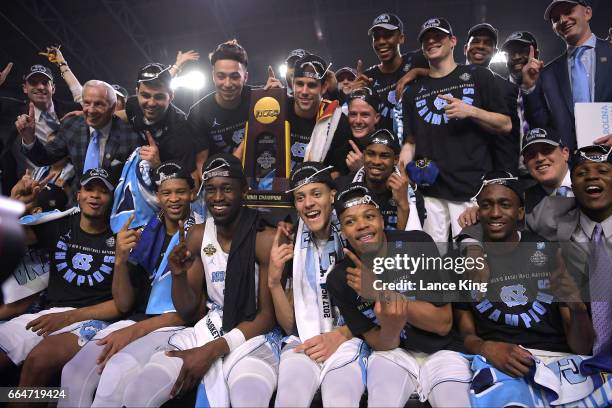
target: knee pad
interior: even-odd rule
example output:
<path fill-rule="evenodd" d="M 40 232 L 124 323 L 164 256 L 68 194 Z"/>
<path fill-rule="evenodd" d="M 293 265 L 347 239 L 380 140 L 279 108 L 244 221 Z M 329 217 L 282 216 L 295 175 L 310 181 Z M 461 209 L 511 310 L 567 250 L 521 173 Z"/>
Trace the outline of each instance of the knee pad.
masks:
<path fill-rule="evenodd" d="M 136 359 L 130 354 L 120 352 L 112 357 L 107 363 L 103 371 L 97 390 L 96 395 L 103 398 L 108 398 L 114 394 L 121 395 L 121 389 L 124 388 L 129 379 L 140 367 L 140 365 Z"/>
<path fill-rule="evenodd" d="M 437 385 L 444 382 L 471 382 L 472 374 L 468 360 L 458 353 L 453 351 L 444 350 L 435 353 L 427 358 L 421 367 L 419 376 L 422 394 L 422 398 L 427 398 L 432 389 Z"/>
<path fill-rule="evenodd" d="M 230 391 L 236 386 L 240 386 L 241 383 L 246 381 L 251 384 L 255 381 L 265 386 L 271 394 L 276 387 L 277 379 L 277 374 L 273 368 L 267 363 L 262 360 L 249 356 L 247 356 L 237 362 L 227 379 Z"/>

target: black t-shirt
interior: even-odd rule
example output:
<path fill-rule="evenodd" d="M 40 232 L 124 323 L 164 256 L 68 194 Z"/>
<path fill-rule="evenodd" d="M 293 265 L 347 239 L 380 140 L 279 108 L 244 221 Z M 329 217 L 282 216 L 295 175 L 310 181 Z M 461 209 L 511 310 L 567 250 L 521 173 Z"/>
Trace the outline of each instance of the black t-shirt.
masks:
<path fill-rule="evenodd" d="M 146 313 L 146 309 L 148 304 L 149 298 L 152 288 L 152 282 L 153 276 L 149 275 L 147 271 L 139 264 L 129 262 L 127 263 L 131 284 L 135 290 L 136 300 L 131 315 L 126 319 L 137 321 L 145 320 L 149 317 Z M 157 260 L 155 264 L 155 268 L 158 268 L 164 256 L 166 250 L 173 236 L 166 234 Z"/>
<path fill-rule="evenodd" d="M 220 106 L 215 99 L 216 92 L 212 92 L 197 102 L 191 107 L 188 118 L 188 122 L 193 133 L 197 152 L 209 148 L 209 156 L 222 152 L 231 153 L 240 145 L 244 138 L 246 124 L 248 120 L 251 95 L 251 88 L 245 85 L 240 96 L 241 100 L 239 105 L 233 109 L 226 109 Z"/>
<path fill-rule="evenodd" d="M 112 299 L 112 276 L 114 268 L 115 254 L 115 238 L 109 226 L 108 230 L 100 234 L 90 234 L 80 229 L 80 214 L 79 213 L 32 227 L 40 245 L 49 251 L 50 269 L 49 282 L 47 291 L 48 307 L 83 307 L 97 304 Z"/>
<path fill-rule="evenodd" d="M 312 135 L 316 122 L 315 118 L 306 119 L 296 115 L 294 107 L 294 99 L 290 98 L 288 103 L 291 107 L 289 110 L 288 120 L 290 125 L 291 157 L 291 168 L 293 169 L 296 164 L 303 162 L 304 156 Z M 348 120 L 345 115 L 341 115 L 338 125 L 335 132 L 328 152 L 323 162 L 327 165 L 333 165 L 335 170 L 343 174 L 348 174 L 348 168 L 346 165 L 346 159 L 349 149 L 349 145 L 348 141 L 351 136 L 351 132 Z"/>
<path fill-rule="evenodd" d="M 420 188 L 424 195 L 455 201 L 468 201 L 479 189 L 481 176 L 493 168 L 493 155 L 490 149 L 489 140 L 495 136 L 488 133 L 471 119 L 448 119 L 444 111 L 446 102 L 437 95 L 450 95 L 476 107 L 492 112 L 507 114 L 505 103 L 500 96 L 491 71 L 479 66 L 458 65 L 451 73 L 441 78 L 421 77 L 408 86 L 403 96 L 404 130 L 405 138 L 410 135 L 414 137 L 416 144 L 415 159 L 426 158 L 435 161 L 439 169 L 439 174 L 433 186 Z"/>
<path fill-rule="evenodd" d="M 558 246 L 533 233 L 526 231 L 521 234 L 521 245 L 509 254 L 497 254 L 487 257 L 491 274 L 486 297 L 479 302 L 455 304 L 457 308 L 472 311 L 478 336 L 485 340 L 506 342 L 543 350 L 569 352 L 558 301 L 552 293 L 549 280 L 550 272 L 556 268 L 556 254 Z"/>
<path fill-rule="evenodd" d="M 346 323 L 353 335 L 360 336 L 377 326 L 377 319 L 374 312 L 374 302 L 360 298 L 354 290 L 347 285 L 346 278 L 346 268 L 355 266 L 349 258 L 344 258 L 332 271 L 328 277 L 327 282 L 328 288 Z M 402 255 L 407 252 L 409 256 L 439 257 L 438 251 L 430 236 L 422 231 L 385 231 L 389 251 L 386 257 L 393 257 L 397 253 Z M 461 350 L 461 345 L 452 334 L 441 336 L 420 329 L 407 324 L 400 334 L 400 347 L 409 350 L 431 353 L 444 349 L 455 350 Z M 431 270 L 418 270 L 411 279 L 429 281 L 443 281 L 442 272 Z M 401 292 L 409 298 L 423 299 L 424 292 Z M 401 243 L 419 243 L 418 249 L 407 246 Z M 430 302 L 437 306 L 443 306 L 445 302 Z"/>
<path fill-rule="evenodd" d="M 370 190 L 379 206 L 385 223 L 385 229 L 392 230 L 397 229 L 397 224 L 398 220 L 397 215 L 397 206 L 390 190 L 386 189 L 383 193 L 378 193 Z M 416 197 L 416 204 L 418 215 L 422 225 L 426 216 L 423 195 L 417 190 L 415 193 Z M 352 182 L 357 172 L 352 172 L 335 180 L 337 186 L 339 191 L 349 186 Z M 360 183 L 367 187 L 366 181 L 364 180 Z"/>
<path fill-rule="evenodd" d="M 494 72 L 493 73 L 495 82 L 503 98 L 506 105 L 506 113 L 510 116 L 512 124 L 512 129 L 510 133 L 506 135 L 497 135 L 491 138 L 493 154 L 493 167 L 495 170 L 508 171 L 514 174 L 518 174 L 518 168 L 520 153 L 520 121 L 518 115 L 517 105 L 518 101 L 518 86 Z"/>
<path fill-rule="evenodd" d="M 143 136 L 146 141 L 145 131 L 149 131 L 156 141 L 159 151 L 161 163 L 172 160 L 180 161 L 190 173 L 195 169 L 195 153 L 193 145 L 193 139 L 188 132 L 186 128 L 187 119 L 185 113 L 174 105 L 170 104 L 163 118 L 159 121 L 153 124 L 146 124 L 144 120 L 144 115 L 139 105 L 137 96 L 133 96 L 127 99 L 125 110 L 129 122 L 134 130 Z"/>
<path fill-rule="evenodd" d="M 364 71 L 365 75 L 373 80 L 371 87 L 379 96 L 383 104 L 380 114 L 381 115 L 378 127 L 394 131 L 393 120 L 394 109 L 397 109 L 396 113 L 398 120 L 397 125 L 401 126 L 401 106 L 396 104 L 398 101 L 395 94 L 395 88 L 398 81 L 410 70 L 416 68 L 430 68 L 420 49 L 406 53 L 402 57 L 402 63 L 398 69 L 392 73 L 382 73 L 377 65 L 371 67 Z M 402 134 L 399 128 L 397 133 Z"/>

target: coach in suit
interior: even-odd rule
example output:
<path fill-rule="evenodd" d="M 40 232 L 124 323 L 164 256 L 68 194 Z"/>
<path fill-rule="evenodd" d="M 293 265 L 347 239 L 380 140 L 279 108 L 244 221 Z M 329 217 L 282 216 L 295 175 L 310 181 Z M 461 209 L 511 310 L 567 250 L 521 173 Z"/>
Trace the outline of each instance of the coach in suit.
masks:
<path fill-rule="evenodd" d="M 35 124 L 32 118 L 32 106 L 29 115 L 23 115 L 18 118 L 17 128 L 22 140 L 22 149 L 27 158 L 37 165 L 41 166 L 51 164 L 64 157 L 68 157 L 74 165 L 76 174 L 73 181 L 73 187 L 77 187 L 76 183 L 80 175 L 89 169 L 99 167 L 109 169 L 114 173 L 119 174 L 124 163 L 133 150 L 142 144 L 142 138 L 131 129 L 130 125 L 123 122 L 113 115 L 116 102 L 116 95 L 112 87 L 104 81 L 90 80 L 83 87 L 83 115 L 67 119 L 61 126 L 55 138 L 45 145 L 34 136 Z"/>
<path fill-rule="evenodd" d="M 554 127 L 561 135 L 564 144 L 572 151 L 577 147 L 574 112 L 574 102 L 612 102 L 612 77 L 609 73 L 612 69 L 612 45 L 596 37 L 591 31 L 589 24 L 592 14 L 592 10 L 585 0 L 553 0 L 545 11 L 545 19 L 551 22 L 554 32 L 566 42 L 567 51 L 543 68 L 543 62 L 536 59 L 532 51 L 529 62 L 523 67 L 523 82 L 521 87 L 524 97 L 527 120 L 532 127 Z M 607 137 L 597 139 L 596 142 L 612 145 L 612 135 L 597 135 Z"/>

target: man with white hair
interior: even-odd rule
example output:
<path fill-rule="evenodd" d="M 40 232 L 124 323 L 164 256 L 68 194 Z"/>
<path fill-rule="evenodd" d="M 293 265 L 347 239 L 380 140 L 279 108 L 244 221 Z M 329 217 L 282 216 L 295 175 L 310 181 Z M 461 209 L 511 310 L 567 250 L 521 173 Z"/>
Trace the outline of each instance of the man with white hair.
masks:
<path fill-rule="evenodd" d="M 135 148 L 144 143 L 139 135 L 132 130 L 130 125 L 113 116 L 117 98 L 113 88 L 106 82 L 95 80 L 90 80 L 83 85 L 83 115 L 70 118 L 64 121 L 53 140 L 44 145 L 35 137 L 36 123 L 34 119 L 34 105 L 30 105 L 29 114 L 19 116 L 16 125 L 22 144 L 22 149 L 26 157 L 38 166 L 50 165 L 67 156 L 75 167 L 76 176 L 72 183 L 73 187 L 72 191 L 78 191 L 77 181 L 81 174 L 91 168 L 104 168 L 108 170 L 115 170 L 119 173 L 123 164 Z"/>

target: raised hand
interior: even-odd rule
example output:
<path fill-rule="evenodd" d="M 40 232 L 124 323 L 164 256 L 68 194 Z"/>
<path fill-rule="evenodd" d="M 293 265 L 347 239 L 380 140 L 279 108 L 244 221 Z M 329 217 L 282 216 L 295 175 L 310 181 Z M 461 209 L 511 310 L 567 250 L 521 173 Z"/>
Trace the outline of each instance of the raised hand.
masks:
<path fill-rule="evenodd" d="M 59 45 L 57 46 L 50 46 L 46 47 L 46 52 L 39 52 L 39 54 L 48 58 L 49 62 L 59 65 L 59 64 L 66 63 L 66 61 L 63 55 L 60 50 L 60 46 Z"/>
<path fill-rule="evenodd" d="M 161 162 L 159 154 L 159 150 L 157 144 L 155 140 L 149 131 L 145 131 L 146 137 L 147 137 L 148 145 L 142 146 L 140 150 L 140 159 L 148 161 L 152 168 L 154 169 L 160 166 Z"/>
<path fill-rule="evenodd" d="M 395 292 L 386 292 L 380 294 L 374 308 L 374 312 L 378 320 L 380 327 L 391 333 L 397 333 L 397 337 L 406 324 L 408 317 L 408 309 L 410 306 L 410 301 L 400 294 Z"/>
<path fill-rule="evenodd" d="M 345 255 L 352 261 L 355 266 L 346 268 L 346 277 L 348 286 L 352 288 L 359 296 L 362 296 L 362 283 L 363 265 L 360 259 L 351 251 L 347 248 L 343 249 Z"/>
<path fill-rule="evenodd" d="M 293 258 L 293 252 L 294 246 L 291 240 L 287 243 L 281 243 L 282 237 L 284 236 L 288 238 L 287 231 L 283 226 L 278 226 L 276 231 L 271 250 L 268 271 L 268 283 L 269 287 L 276 287 L 281 284 L 282 274 L 284 269 L 285 263 Z"/>
<path fill-rule="evenodd" d="M 364 73 L 364 66 L 361 59 L 357 61 L 356 70 L 357 75 L 355 79 L 351 84 L 350 88 L 353 90 L 365 87 L 369 87 L 373 80 L 372 78 L 367 77 Z"/>
<path fill-rule="evenodd" d="M 356 171 L 360 169 L 364 165 L 363 154 L 354 141 L 349 139 L 349 143 L 351 146 L 351 150 L 350 150 L 346 159 L 346 163 L 350 171 Z"/>
<path fill-rule="evenodd" d="M 438 95 L 438 97 L 446 101 L 447 103 L 444 107 L 445 112 L 448 118 L 453 119 L 464 119 L 473 116 L 473 106 L 466 103 L 461 100 L 450 95 Z"/>
<path fill-rule="evenodd" d="M 5 68 L 1 71 L 0 72 L 0 86 L 4 83 L 10 72 L 12 70 L 13 64 L 12 62 L 9 62 Z"/>
<path fill-rule="evenodd" d="M 175 64 L 179 69 L 187 62 L 190 61 L 195 61 L 199 60 L 200 56 L 200 54 L 194 50 L 184 51 L 186 52 L 178 51 Z"/>
<path fill-rule="evenodd" d="M 273 88 L 282 88 L 282 83 L 275 76 L 272 66 L 268 66 L 268 78 L 266 83 L 263 89 L 266 90 Z"/>
<path fill-rule="evenodd" d="M 29 107 L 29 111 L 27 115 L 23 114 L 18 116 L 15 124 L 17 131 L 22 140 L 26 144 L 32 144 L 35 140 L 35 133 L 36 123 L 34 105 L 31 101 Z"/>
<path fill-rule="evenodd" d="M 390 176 L 387 181 L 387 187 L 392 193 L 393 198 L 396 203 L 397 207 L 404 209 L 409 209 L 408 194 L 409 178 L 406 173 L 404 165 L 400 164 L 399 166 L 399 173 L 393 172 Z"/>
<path fill-rule="evenodd" d="M 137 245 L 140 238 L 140 234 L 137 230 L 133 229 L 129 229 L 129 227 L 136 215 L 132 214 L 130 216 L 117 234 L 116 241 L 116 247 L 115 252 L 116 262 L 121 263 L 126 262 L 129 256 L 130 251 Z"/>
<path fill-rule="evenodd" d="M 184 223 L 180 219 L 178 232 L 179 234 L 179 244 L 174 247 L 169 257 L 168 261 L 170 269 L 173 275 L 181 275 L 187 272 L 188 269 L 192 266 L 195 259 L 193 255 L 187 246 L 184 230 Z"/>
<path fill-rule="evenodd" d="M 524 89 L 529 89 L 533 87 L 536 83 L 538 78 L 541 71 L 544 66 L 544 62 L 536 58 L 535 57 L 535 52 L 534 47 L 530 45 L 529 59 L 527 63 L 523 66 L 522 71 L 522 82 L 521 87 Z"/>

